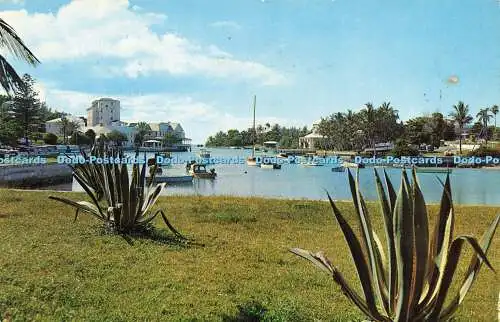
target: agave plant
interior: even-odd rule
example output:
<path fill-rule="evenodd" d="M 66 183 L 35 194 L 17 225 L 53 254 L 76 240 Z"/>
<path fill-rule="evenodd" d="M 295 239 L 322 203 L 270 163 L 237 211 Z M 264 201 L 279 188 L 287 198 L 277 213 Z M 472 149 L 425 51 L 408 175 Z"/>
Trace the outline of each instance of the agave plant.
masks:
<path fill-rule="evenodd" d="M 113 162 L 108 164 L 92 162 L 70 166 L 74 169 L 73 176 L 93 202 L 83 201 L 76 201 L 52 195 L 48 198 L 76 207 L 75 220 L 80 212 L 87 213 L 104 222 L 105 226 L 114 232 L 124 235 L 147 231 L 154 219 L 160 215 L 167 226 L 176 237 L 186 240 L 168 221 L 163 210 L 151 211 L 166 183 L 153 185 L 155 170 L 146 184 L 146 166 L 144 162 L 140 168 L 138 161 L 132 165 L 132 175 L 129 180 L 128 164 Z M 110 158 L 123 157 L 121 153 L 115 150 L 100 148 L 92 153 L 97 156 Z"/>
<path fill-rule="evenodd" d="M 348 176 L 353 202 L 361 233 L 359 238 L 328 194 L 333 213 L 343 233 L 352 255 L 363 294 L 359 294 L 347 281 L 335 265 L 321 252 L 316 253 L 296 248 L 292 252 L 308 260 L 331 275 L 347 297 L 372 321 L 445 321 L 453 316 L 474 282 L 483 263 L 492 269 L 491 265 L 486 256 L 500 219 L 500 214 L 495 218 L 480 240 L 470 236 L 453 237 L 455 215 L 453 206 L 449 175 L 445 179 L 439 212 L 433 232 L 430 232 L 427 208 L 414 169 L 412 173 L 413 179 L 411 183 L 404 169 L 398 195 L 384 170 L 385 190 L 379 175 L 375 169 L 375 176 L 386 239 L 386 248 L 373 228 L 366 204 L 360 191 L 359 174 L 355 179 L 349 170 Z M 470 245 L 474 252 L 458 293 L 445 306 L 445 300 L 452 284 L 463 247 L 466 243 Z"/>

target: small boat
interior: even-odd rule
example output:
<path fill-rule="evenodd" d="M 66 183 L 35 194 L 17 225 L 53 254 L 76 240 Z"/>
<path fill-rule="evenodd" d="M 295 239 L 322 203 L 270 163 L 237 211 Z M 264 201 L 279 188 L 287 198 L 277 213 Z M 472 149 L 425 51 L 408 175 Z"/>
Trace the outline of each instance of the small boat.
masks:
<path fill-rule="evenodd" d="M 303 166 L 310 167 L 320 166 L 324 166 L 325 165 L 320 162 L 316 161 L 310 161 L 303 163 Z"/>
<path fill-rule="evenodd" d="M 257 166 L 257 158 L 255 156 L 251 156 L 247 158 L 246 162 L 248 166 Z"/>
<path fill-rule="evenodd" d="M 332 167 L 331 171 L 334 172 L 345 172 L 345 168 L 342 166 L 335 166 L 337 167 Z"/>
<path fill-rule="evenodd" d="M 325 164 L 324 162 L 320 162 L 325 160 L 321 158 L 317 158 L 317 156 L 313 153 L 308 153 L 306 157 L 302 160 L 304 160 L 306 161 L 301 163 L 303 164 L 301 165 L 309 167 L 316 166 L 324 166 Z"/>
<path fill-rule="evenodd" d="M 279 159 L 286 159 L 287 161 L 287 163 L 294 164 L 296 163 L 296 157 L 288 155 L 289 154 L 284 153 L 280 153 L 275 156 Z"/>
<path fill-rule="evenodd" d="M 263 157 L 260 157 L 261 162 L 259 163 L 258 164 L 259 167 L 265 169 L 281 169 L 281 165 L 282 164 L 278 163 L 277 158 L 273 157 L 265 156 L 261 156 Z"/>
<path fill-rule="evenodd" d="M 417 173 L 448 173 L 446 174 L 452 173 L 452 168 L 445 168 L 427 167 L 417 167 L 416 170 Z"/>
<path fill-rule="evenodd" d="M 154 183 L 163 183 L 174 184 L 189 183 L 193 181 L 193 176 L 189 175 L 185 175 L 187 176 L 155 176 L 154 181 Z"/>
<path fill-rule="evenodd" d="M 199 153 L 199 155 L 201 158 L 205 158 L 207 159 L 211 157 L 210 153 L 211 152 L 205 149 L 201 149 Z"/>
<path fill-rule="evenodd" d="M 351 168 L 363 168 L 365 167 L 364 164 L 358 163 L 348 162 L 344 161 L 343 164 L 344 167 Z"/>
<path fill-rule="evenodd" d="M 215 171 L 216 170 L 212 168 L 210 171 L 207 171 L 206 166 L 207 165 L 196 163 L 192 164 L 190 170 L 189 169 L 189 174 L 197 178 L 208 179 L 214 179 L 217 175 Z"/>

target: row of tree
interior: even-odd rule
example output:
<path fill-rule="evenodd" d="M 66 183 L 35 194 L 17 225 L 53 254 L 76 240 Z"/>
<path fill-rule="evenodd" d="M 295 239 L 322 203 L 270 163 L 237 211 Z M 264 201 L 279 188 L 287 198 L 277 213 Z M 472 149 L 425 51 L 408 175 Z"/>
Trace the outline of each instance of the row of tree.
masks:
<path fill-rule="evenodd" d="M 254 144 L 261 145 L 267 141 L 277 141 L 281 147 L 290 148 L 298 148 L 299 137 L 307 135 L 308 131 L 307 127 L 300 128 L 292 127 L 283 127 L 277 124 L 271 125 L 267 123 L 264 125 L 260 125 L 256 126 L 255 131 L 251 128 L 241 131 L 235 129 L 231 129 L 226 132 L 220 131 L 214 135 L 209 137 L 206 142 L 206 146 L 218 147 L 225 146 L 233 146 L 237 147 L 250 146 Z"/>
<path fill-rule="evenodd" d="M 46 103 L 40 100 L 38 91 L 34 89 L 35 81 L 30 75 L 26 74 L 22 76 L 22 84 L 14 88 L 12 96 L 0 95 L 0 142 L 16 145 L 18 138 L 31 139 L 39 139 L 42 135 L 41 133 L 45 132 L 44 127 L 45 122 L 52 119 L 63 116 L 61 112 L 55 111 L 48 107 Z"/>
<path fill-rule="evenodd" d="M 357 112 L 350 110 L 344 113 L 339 112 L 322 119 L 315 130 L 326 138 L 324 142 L 325 148 L 340 150 L 361 150 L 374 147 L 376 143 L 389 142 L 397 142 L 403 144 L 420 145 L 424 144 L 439 147 L 442 140 L 450 141 L 458 138 L 461 151 L 464 129 L 473 123 L 469 133 L 473 138 L 482 139 L 486 143 L 495 135 L 497 127 L 496 120 L 499 109 L 497 105 L 482 109 L 477 114 L 475 124 L 468 105 L 460 101 L 455 105 L 447 117 L 438 112 L 410 119 L 406 123 L 400 120 L 398 111 L 387 101 L 376 107 L 371 103 L 365 104 L 364 108 Z M 257 126 L 255 132 L 251 129 L 241 132 L 235 129 L 225 132 L 221 131 L 209 137 L 206 143 L 207 146 L 245 146 L 252 145 L 255 139 L 255 144 L 261 144 L 266 141 L 277 141 L 281 147 L 292 148 L 297 148 L 299 143 L 299 137 L 309 134 L 307 128 L 288 128 L 267 124 Z M 494 127 L 490 124 L 494 118 Z"/>
<path fill-rule="evenodd" d="M 454 105 L 448 119 L 442 114 L 437 112 L 430 115 L 420 116 L 411 119 L 404 123 L 399 120 L 398 112 L 387 101 L 376 108 L 371 103 L 367 103 L 361 111 L 355 112 L 349 110 L 345 113 L 336 113 L 322 120 L 318 128 L 319 133 L 327 137 L 327 140 L 332 147 L 339 150 L 360 150 L 367 147 L 372 147 L 379 142 L 390 142 L 401 141 L 415 145 L 426 144 L 439 147 L 441 140 L 455 140 L 458 136 L 461 154 L 461 148 L 464 129 L 474 121 L 474 117 L 470 113 L 470 109 L 468 105 L 461 101 Z M 484 140 L 486 144 L 488 140 L 492 138 L 496 131 L 496 117 L 499 111 L 498 106 L 482 109 L 476 114 L 477 121 L 471 128 L 470 134 L 475 138 Z M 492 128 L 489 124 L 494 117 L 495 124 Z"/>

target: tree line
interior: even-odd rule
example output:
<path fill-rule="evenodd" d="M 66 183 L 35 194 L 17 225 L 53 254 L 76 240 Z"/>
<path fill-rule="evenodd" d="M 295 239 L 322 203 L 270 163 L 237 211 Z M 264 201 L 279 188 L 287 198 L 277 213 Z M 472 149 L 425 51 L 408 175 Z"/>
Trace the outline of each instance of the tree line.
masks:
<path fill-rule="evenodd" d="M 231 129 L 226 132 L 220 131 L 207 139 L 205 145 L 211 147 L 237 147 L 250 146 L 254 144 L 261 145 L 267 141 L 277 141 L 280 147 L 289 148 L 298 148 L 299 141 L 299 137 L 307 135 L 309 132 L 307 127 L 300 128 L 294 127 L 284 127 L 277 124 L 272 125 L 268 123 L 264 124 L 265 125 L 259 124 L 255 129 L 249 128 L 246 130 L 240 131 L 236 129 Z"/>
<path fill-rule="evenodd" d="M 370 103 L 366 103 L 362 109 L 358 111 L 337 112 L 321 119 L 315 130 L 325 137 L 323 148 L 347 151 L 360 151 L 366 148 L 372 148 L 378 143 L 393 142 L 400 146 L 410 145 L 417 146 L 424 144 L 439 147 L 442 141 L 452 141 L 458 139 L 461 153 L 464 130 L 469 127 L 469 135 L 475 140 L 481 140 L 486 143 L 493 138 L 499 139 L 500 133 L 497 129 L 497 116 L 499 109 L 497 105 L 482 109 L 473 117 L 470 107 L 461 101 L 452 107 L 448 115 L 437 112 L 412 118 L 405 122 L 400 119 L 398 110 L 393 107 L 390 102 L 384 102 L 377 107 Z M 254 132 L 252 128 L 242 131 L 231 129 L 226 132 L 220 131 L 206 140 L 206 146 L 252 146 L 254 138 L 256 144 L 262 145 L 266 141 L 277 141 L 281 147 L 290 148 L 298 148 L 299 138 L 311 132 L 306 128 L 290 128 L 282 127 L 277 124 L 272 126 L 268 123 L 257 126 Z"/>

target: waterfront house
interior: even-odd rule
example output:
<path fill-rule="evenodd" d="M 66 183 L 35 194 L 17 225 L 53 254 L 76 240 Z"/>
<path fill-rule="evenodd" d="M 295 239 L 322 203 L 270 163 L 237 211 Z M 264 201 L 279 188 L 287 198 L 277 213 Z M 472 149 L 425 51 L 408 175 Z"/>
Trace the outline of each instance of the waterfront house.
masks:
<path fill-rule="evenodd" d="M 312 150 L 322 148 L 326 146 L 327 142 L 327 137 L 323 135 L 319 134 L 318 128 L 320 121 L 320 120 L 313 124 L 312 131 L 311 133 L 303 137 L 299 137 L 299 147 L 302 149 L 310 149 Z"/>

